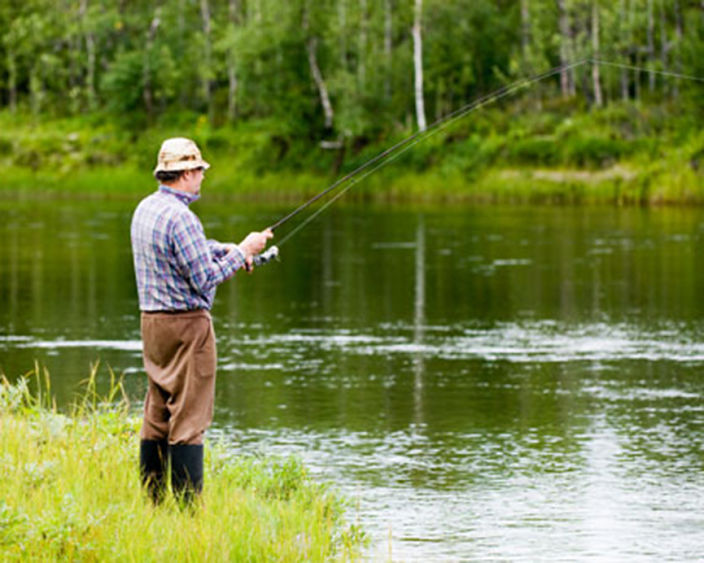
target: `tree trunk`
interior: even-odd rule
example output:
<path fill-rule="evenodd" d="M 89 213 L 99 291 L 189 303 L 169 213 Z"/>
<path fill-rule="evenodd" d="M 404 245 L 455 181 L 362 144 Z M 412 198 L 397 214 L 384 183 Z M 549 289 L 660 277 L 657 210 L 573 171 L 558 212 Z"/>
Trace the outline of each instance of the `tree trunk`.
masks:
<path fill-rule="evenodd" d="M 87 74 L 86 78 L 87 86 L 87 90 L 88 106 L 90 110 L 94 110 L 96 106 L 95 76 L 96 60 L 96 51 L 94 35 L 92 33 L 88 33 L 85 38 L 87 55 Z"/>
<path fill-rule="evenodd" d="M 143 81 L 143 98 L 147 115 L 150 120 L 153 116 L 154 109 L 153 106 L 153 96 L 151 78 L 151 64 L 150 57 L 153 44 L 157 30 L 160 24 L 160 8 L 158 7 L 154 10 L 154 15 L 147 34 L 147 42 L 144 50 Z"/>
<path fill-rule="evenodd" d="M 392 0 L 384 0 L 384 53 L 386 66 L 384 80 L 384 96 L 387 102 L 391 100 L 391 82 L 393 54 L 392 35 L 393 30 L 392 9 Z"/>
<path fill-rule="evenodd" d="M 593 57 L 597 59 L 599 58 L 599 52 L 600 48 L 599 37 L 600 32 L 599 27 L 599 11 L 598 0 L 592 0 L 592 39 Z M 594 100 L 597 107 L 603 107 L 603 98 L 601 85 L 599 64 L 595 62 L 592 65 L 592 75 L 594 94 Z"/>
<path fill-rule="evenodd" d="M 672 46 L 668 41 L 666 14 L 666 9 L 661 0 L 658 4 L 660 15 L 661 56 L 661 63 L 662 67 L 661 70 L 666 72 L 669 70 L 668 53 Z M 667 81 L 663 80 L 663 89 L 665 90 L 669 86 Z"/>
<path fill-rule="evenodd" d="M 565 0 L 557 0 L 559 16 L 560 48 L 560 62 L 563 67 L 567 65 L 571 62 L 570 36 L 569 21 L 568 14 L 566 9 Z M 573 94 L 574 88 L 574 79 L 570 69 L 563 68 L 560 73 L 560 82 L 562 95 L 566 98 Z"/>
<path fill-rule="evenodd" d="M 183 60 L 185 57 L 185 43 L 184 39 L 186 35 L 185 16 L 186 18 L 186 0 L 179 0 L 177 9 L 178 11 L 177 27 L 178 33 L 176 45 L 176 56 L 177 60 Z M 179 102 L 182 108 L 188 104 L 187 87 L 184 80 L 179 83 Z"/>
<path fill-rule="evenodd" d="M 680 73 L 682 72 L 682 58 L 681 54 L 683 35 L 683 25 L 682 14 L 679 0 L 674 0 L 675 20 L 675 34 L 676 38 L 675 49 L 675 72 Z M 674 85 L 673 95 L 675 98 L 679 97 L 679 82 L 675 80 Z"/>
<path fill-rule="evenodd" d="M 318 91 L 325 118 L 325 128 L 327 132 L 331 131 L 333 127 L 334 111 L 329 96 L 326 84 L 324 80 L 317 61 L 317 38 L 312 33 L 310 29 L 309 16 L 309 5 L 306 1 L 303 14 L 303 27 L 306 37 L 306 46 L 310 71 Z"/>
<path fill-rule="evenodd" d="M 8 42 L 6 55 L 8 79 L 7 87 L 8 91 L 8 101 L 10 112 L 14 114 L 17 108 L 17 67 L 15 58 L 12 49 L 12 45 Z"/>
<path fill-rule="evenodd" d="M 647 5 L 647 48 L 649 63 L 651 66 L 655 57 L 654 30 L 653 0 L 648 0 Z M 653 92 L 655 87 L 655 75 L 653 72 L 649 72 L 649 88 L 650 92 Z"/>
<path fill-rule="evenodd" d="M 43 84 L 41 76 L 41 67 L 42 61 L 41 57 L 37 57 L 30 71 L 29 87 L 30 91 L 30 103 L 32 115 L 36 117 L 41 112 L 43 97 Z"/>
<path fill-rule="evenodd" d="M 227 57 L 228 93 L 228 103 L 227 118 L 230 123 L 235 121 L 237 109 L 236 100 L 238 84 L 236 69 L 235 53 L 232 47 L 228 50 Z M 239 0 L 229 0 L 229 15 L 230 23 L 234 28 L 239 24 Z"/>
<path fill-rule="evenodd" d="M 205 69 L 205 73 L 203 77 L 203 94 L 208 111 L 208 115 L 212 118 L 212 98 L 213 82 L 210 75 L 212 71 L 212 65 L 211 20 L 209 0 L 200 0 L 202 22 L 204 37 L 204 58 L 202 65 Z"/>
<path fill-rule="evenodd" d="M 89 31 L 89 25 L 87 20 L 88 4 L 88 0 L 81 0 L 81 2 L 79 10 L 84 31 L 84 39 L 86 51 L 86 89 L 87 103 L 88 107 L 91 111 L 95 109 L 96 105 L 95 76 L 96 60 L 96 55 L 95 38 L 93 33 Z"/>
<path fill-rule="evenodd" d="M 640 68 L 642 63 L 641 58 L 641 54 L 637 48 L 637 44 L 634 38 L 634 33 L 636 17 L 637 0 L 629 0 L 629 27 L 630 31 L 629 36 L 629 48 L 633 50 L 634 56 L 633 64 L 636 68 L 634 70 L 634 80 L 633 84 L 634 92 L 633 98 L 637 101 L 641 99 L 641 73 Z"/>
<path fill-rule="evenodd" d="M 624 101 L 628 100 L 629 96 L 629 92 L 628 85 L 629 81 L 628 76 L 628 71 L 626 68 L 622 68 L 620 71 L 621 96 Z M 626 0 L 620 0 L 620 8 L 619 12 L 620 20 L 623 25 L 627 21 Z M 628 45 L 627 38 L 623 41 L 623 45 Z M 627 53 L 623 53 L 626 57 L 626 62 L 628 62 Z M 624 46 L 624 51 L 626 48 Z"/>
<path fill-rule="evenodd" d="M 422 43 L 422 0 L 415 0 L 415 5 L 414 24 L 412 30 L 414 54 L 415 86 L 415 95 L 416 117 L 418 128 L 421 132 L 427 129 L 424 103 L 423 82 Z"/>
<path fill-rule="evenodd" d="M 346 0 L 338 0 L 338 21 L 340 30 L 339 37 L 340 63 L 343 72 L 347 70 L 347 44 L 346 40 L 347 30 L 346 32 L 347 23 Z"/>
<path fill-rule="evenodd" d="M 359 89 L 361 94 L 364 95 L 366 88 L 366 60 L 367 52 L 368 30 L 367 0 L 360 0 L 360 29 L 359 42 L 358 73 Z"/>
<path fill-rule="evenodd" d="M 333 108 L 328 93 L 327 87 L 317 62 L 317 37 L 309 37 L 307 41 L 308 60 L 312 75 L 319 93 L 321 104 L 323 108 L 325 119 L 325 127 L 328 131 L 332 130 L 334 115 Z"/>
<path fill-rule="evenodd" d="M 526 68 L 530 68 L 529 59 L 529 52 L 531 37 L 530 6 L 530 0 L 521 0 L 521 47 L 523 63 Z"/>

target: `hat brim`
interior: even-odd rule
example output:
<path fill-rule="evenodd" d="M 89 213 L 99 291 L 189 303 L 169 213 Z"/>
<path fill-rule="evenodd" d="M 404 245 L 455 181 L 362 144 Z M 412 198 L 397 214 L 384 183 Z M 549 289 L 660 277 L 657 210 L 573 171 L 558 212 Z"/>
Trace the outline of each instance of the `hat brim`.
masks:
<path fill-rule="evenodd" d="M 202 168 L 206 170 L 210 168 L 210 164 L 202 159 L 195 160 L 184 160 L 166 163 L 159 163 L 153 172 L 155 173 L 163 171 L 165 172 L 178 171 L 186 171 L 198 168 Z"/>

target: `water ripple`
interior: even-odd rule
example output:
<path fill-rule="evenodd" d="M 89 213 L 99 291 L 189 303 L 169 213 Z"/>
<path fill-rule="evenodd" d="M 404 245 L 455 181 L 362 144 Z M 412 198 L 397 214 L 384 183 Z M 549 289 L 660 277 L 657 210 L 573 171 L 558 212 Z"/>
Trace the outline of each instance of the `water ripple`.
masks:
<path fill-rule="evenodd" d="M 400 355 L 433 357 L 451 360 L 465 360 L 472 359 L 518 363 L 544 363 L 586 361 L 594 362 L 628 360 L 687 362 L 704 362 L 704 341 L 696 340 L 689 327 L 670 327 L 648 331 L 636 326 L 626 325 L 594 324 L 562 327 L 551 321 L 525 324 L 507 323 L 485 328 L 453 328 L 428 326 L 420 327 L 385 327 L 377 333 L 352 333 L 348 331 L 338 332 L 327 330 L 265 334 L 245 339 L 241 343 L 251 347 L 300 350 L 304 348 L 326 351 L 333 350 L 362 355 Z M 235 346 L 241 342 L 233 339 L 229 342 Z"/>

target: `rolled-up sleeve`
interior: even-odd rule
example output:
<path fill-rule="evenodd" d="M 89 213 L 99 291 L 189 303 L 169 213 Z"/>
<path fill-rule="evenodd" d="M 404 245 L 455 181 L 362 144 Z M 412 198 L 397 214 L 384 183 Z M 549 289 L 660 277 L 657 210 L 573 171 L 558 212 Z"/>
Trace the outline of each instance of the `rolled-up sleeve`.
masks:
<path fill-rule="evenodd" d="M 221 258 L 230 251 L 231 248 L 237 246 L 231 243 L 225 244 L 213 239 L 208 239 L 207 244 L 213 257 L 213 258 L 217 259 Z"/>
<path fill-rule="evenodd" d="M 198 293 L 205 294 L 234 275 L 236 271 L 244 266 L 245 259 L 243 254 L 236 245 L 224 245 L 213 240 L 206 240 L 203 227 L 199 219 L 192 212 L 188 211 L 174 218 L 172 225 L 172 233 L 173 255 L 179 272 Z"/>

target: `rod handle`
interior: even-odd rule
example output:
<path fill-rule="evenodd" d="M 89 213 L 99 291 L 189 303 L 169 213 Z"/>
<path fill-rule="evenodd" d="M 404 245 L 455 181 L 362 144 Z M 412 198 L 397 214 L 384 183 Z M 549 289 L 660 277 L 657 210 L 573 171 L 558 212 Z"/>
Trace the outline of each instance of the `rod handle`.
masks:
<path fill-rule="evenodd" d="M 257 267 L 264 265 L 279 257 L 279 249 L 275 244 L 263 252 L 254 256 L 253 259 L 253 265 Z"/>

